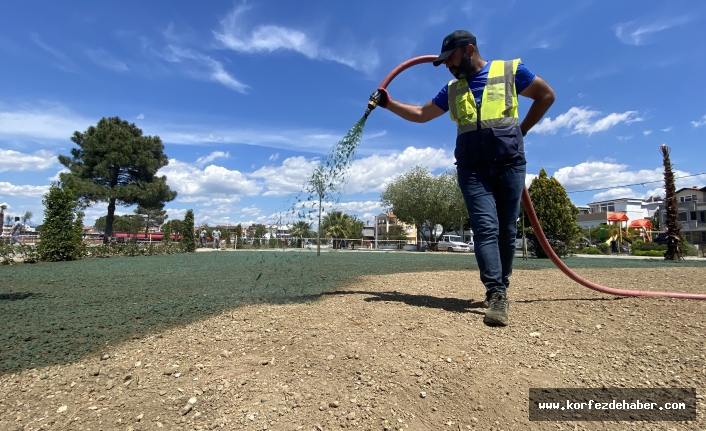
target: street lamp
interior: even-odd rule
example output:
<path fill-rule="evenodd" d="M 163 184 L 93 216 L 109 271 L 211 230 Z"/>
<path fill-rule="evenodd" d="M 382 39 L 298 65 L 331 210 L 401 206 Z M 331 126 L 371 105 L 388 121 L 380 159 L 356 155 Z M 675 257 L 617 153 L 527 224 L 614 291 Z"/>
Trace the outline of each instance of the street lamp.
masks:
<path fill-rule="evenodd" d="M 374 221 L 374 249 L 377 249 L 378 245 L 377 246 L 378 238 L 378 221 L 377 216 L 375 216 Z"/>

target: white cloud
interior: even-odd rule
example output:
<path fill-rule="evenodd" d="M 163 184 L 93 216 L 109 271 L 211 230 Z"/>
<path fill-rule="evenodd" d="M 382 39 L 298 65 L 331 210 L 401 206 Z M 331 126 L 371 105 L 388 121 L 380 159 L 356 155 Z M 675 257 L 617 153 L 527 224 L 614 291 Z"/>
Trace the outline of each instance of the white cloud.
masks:
<path fill-rule="evenodd" d="M 20 198 L 40 198 L 50 190 L 48 185 L 41 186 L 25 185 L 14 185 L 8 182 L 0 182 L 0 197 L 3 198 L 7 197 Z"/>
<path fill-rule="evenodd" d="M 107 51 L 103 49 L 87 49 L 86 53 L 91 60 L 98 65 L 105 68 L 118 72 L 124 72 L 130 70 L 125 63 L 115 58 Z"/>
<path fill-rule="evenodd" d="M 651 130 L 645 130 L 642 132 L 644 136 L 648 136 L 654 132 Z"/>
<path fill-rule="evenodd" d="M 706 115 L 705 115 L 696 121 L 691 121 L 691 124 L 696 128 L 706 125 Z"/>
<path fill-rule="evenodd" d="M 213 31 L 215 38 L 228 48 L 234 51 L 242 53 L 270 53 L 280 50 L 297 52 L 312 60 L 323 60 L 336 62 L 366 73 L 372 72 L 379 65 L 379 59 L 377 51 L 371 48 L 358 50 L 351 46 L 350 41 L 347 46 L 336 49 L 321 46 L 312 38 L 302 31 L 275 25 L 260 25 L 254 28 L 248 36 L 243 30 L 242 15 L 252 7 L 244 4 L 236 8 L 220 21 L 221 27 L 219 31 Z"/>
<path fill-rule="evenodd" d="M 196 166 L 201 167 L 219 158 L 229 158 L 230 156 L 229 152 L 215 151 L 207 156 L 201 157 L 196 160 L 195 163 Z"/>
<path fill-rule="evenodd" d="M 200 202 L 213 204 L 215 199 L 226 199 L 221 203 L 230 203 L 238 201 L 242 195 L 255 196 L 262 188 L 253 181 L 249 180 L 241 172 L 211 165 L 202 170 L 193 165 L 170 158 L 169 165 L 159 170 L 158 175 L 166 175 L 168 185 L 180 195 L 176 199 L 183 202 Z"/>
<path fill-rule="evenodd" d="M 595 118 L 602 114 L 598 111 L 590 110 L 583 107 L 572 107 L 565 113 L 558 116 L 554 119 L 547 117 L 529 131 L 541 134 L 555 134 L 561 129 L 567 129 L 571 130 L 571 134 L 584 134 L 589 135 L 606 130 L 621 123 L 629 124 L 643 120 L 639 117 L 637 111 L 627 111 L 623 113 L 612 113 L 597 119 Z"/>
<path fill-rule="evenodd" d="M 633 137 L 633 135 L 630 135 L 626 136 L 617 136 L 617 139 L 622 142 L 629 140 L 631 140 Z"/>
<path fill-rule="evenodd" d="M 264 180 L 267 190 L 263 195 L 266 196 L 283 196 L 301 191 L 307 178 L 319 163 L 317 161 L 309 160 L 302 156 L 286 158 L 280 166 L 265 166 L 248 175 L 250 178 L 258 178 Z"/>
<path fill-rule="evenodd" d="M 674 18 L 664 19 L 649 23 L 640 23 L 637 21 L 632 21 L 616 25 L 615 30 L 616 37 L 625 44 L 638 46 L 643 45 L 648 43 L 651 35 L 674 27 L 684 25 L 690 21 L 690 17 L 686 16 L 682 16 Z"/>
<path fill-rule="evenodd" d="M 660 130 L 663 132 L 669 132 L 674 129 L 673 128 L 672 126 L 669 126 L 663 129 Z"/>
<path fill-rule="evenodd" d="M 593 196 L 593 201 L 596 202 L 614 199 L 627 198 L 641 198 L 641 196 L 630 188 L 615 188 L 602 192 L 598 193 Z"/>
<path fill-rule="evenodd" d="M 271 161 L 275 161 L 279 159 L 279 153 L 275 153 L 273 154 L 269 157 L 270 162 Z"/>
<path fill-rule="evenodd" d="M 145 117 L 145 115 L 141 113 L 142 114 L 140 114 L 135 118 L 138 120 L 143 120 Z"/>
<path fill-rule="evenodd" d="M 62 52 L 55 49 L 42 41 L 39 36 L 35 33 L 31 33 L 31 37 L 34 42 L 41 48 L 53 56 L 55 60 L 52 64 L 61 70 L 74 73 L 78 71 L 78 66 L 67 56 Z"/>
<path fill-rule="evenodd" d="M 50 168 L 57 161 L 55 156 L 52 152 L 45 150 L 40 150 L 30 154 L 22 153 L 17 151 L 11 150 L 0 149 L 0 172 L 11 171 L 40 171 Z"/>
<path fill-rule="evenodd" d="M 613 160 L 607 159 L 603 161 L 589 161 L 573 166 L 569 166 L 558 169 L 553 175 L 565 188 L 569 193 L 583 190 L 608 189 L 610 190 L 601 190 L 592 198 L 596 201 L 618 198 L 646 198 L 659 195 L 664 196 L 664 190 L 659 186 L 663 184 L 663 166 L 652 169 L 628 170 L 628 165 L 619 163 Z M 676 178 L 676 189 L 702 184 L 705 174 L 699 182 L 698 177 Z M 682 177 L 690 175 L 689 172 L 674 170 L 675 177 Z M 646 189 L 645 192 L 635 191 L 640 186 L 647 188 L 654 187 L 653 189 Z"/>
<path fill-rule="evenodd" d="M 381 192 L 397 176 L 404 174 L 416 166 L 426 166 L 430 171 L 452 169 L 454 161 L 453 156 L 442 149 L 434 148 L 425 148 L 421 149 L 409 147 L 402 152 L 385 155 L 374 155 L 355 160 L 345 175 L 345 182 L 343 192 L 349 194 L 371 192 Z M 318 164 L 318 160 L 308 160 L 304 157 L 300 156 L 285 159 L 280 166 L 265 166 L 248 175 L 248 177 L 263 179 L 268 190 L 262 195 L 267 196 L 281 196 L 302 191 L 305 181 Z"/>
<path fill-rule="evenodd" d="M 203 80 L 207 80 L 219 83 L 235 91 L 246 94 L 249 86 L 239 81 L 228 73 L 223 67 L 222 63 L 209 56 L 193 50 L 169 44 L 157 55 L 166 61 L 173 63 L 184 64 L 187 68 L 186 73 L 197 79 Z"/>
<path fill-rule="evenodd" d="M 39 107 L 10 109 L 4 105 L 0 105 L 0 136 L 21 136 L 42 139 L 69 141 L 74 131 L 84 131 L 89 125 L 96 124 L 94 120 L 79 115 L 59 104 L 43 104 Z"/>
<path fill-rule="evenodd" d="M 395 153 L 388 155 L 376 155 L 356 160 L 352 165 L 347 174 L 347 181 L 345 187 L 346 193 L 373 192 L 382 192 L 389 183 L 393 181 L 395 177 L 406 173 L 416 166 L 422 166 L 431 171 L 441 169 L 445 170 L 453 168 L 454 159 L 453 154 L 448 153 L 443 149 L 427 147 L 421 148 L 408 147 L 401 153 Z"/>

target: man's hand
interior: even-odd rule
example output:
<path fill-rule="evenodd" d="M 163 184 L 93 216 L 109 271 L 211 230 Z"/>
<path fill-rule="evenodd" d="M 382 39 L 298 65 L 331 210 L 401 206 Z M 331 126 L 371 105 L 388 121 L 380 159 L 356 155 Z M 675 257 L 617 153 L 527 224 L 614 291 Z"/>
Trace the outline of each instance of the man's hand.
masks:
<path fill-rule="evenodd" d="M 370 97 L 370 100 L 375 101 L 377 105 L 386 108 L 388 104 L 390 99 L 389 94 L 385 88 L 380 88 L 373 92 Z"/>

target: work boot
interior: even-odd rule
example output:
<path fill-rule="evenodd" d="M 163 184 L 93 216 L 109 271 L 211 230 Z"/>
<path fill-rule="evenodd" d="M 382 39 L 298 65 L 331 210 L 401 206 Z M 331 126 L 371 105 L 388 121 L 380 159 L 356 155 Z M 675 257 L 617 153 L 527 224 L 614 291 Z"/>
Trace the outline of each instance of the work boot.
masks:
<path fill-rule="evenodd" d="M 489 308 L 490 297 L 491 295 L 490 293 L 486 293 L 486 297 L 482 304 L 482 307 L 487 309 L 488 308 Z"/>
<path fill-rule="evenodd" d="M 508 326 L 508 302 L 505 292 L 493 292 L 489 300 L 489 307 L 485 314 L 484 321 L 485 325 L 498 326 Z"/>

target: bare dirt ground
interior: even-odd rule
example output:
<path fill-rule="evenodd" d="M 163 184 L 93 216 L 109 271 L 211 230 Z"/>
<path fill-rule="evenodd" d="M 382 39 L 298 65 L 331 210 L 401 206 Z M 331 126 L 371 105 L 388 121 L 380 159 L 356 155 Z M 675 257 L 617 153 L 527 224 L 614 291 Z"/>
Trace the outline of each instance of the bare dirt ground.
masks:
<path fill-rule="evenodd" d="M 705 429 L 706 325 L 704 302 L 655 298 L 616 298 L 594 292 L 571 282 L 557 270 L 515 271 L 510 292 L 510 327 L 490 328 L 483 325 L 482 288 L 475 271 L 420 273 L 364 277 L 308 303 L 248 306 L 193 324 L 115 346 L 74 364 L 35 369 L 0 377 L 0 430 L 189 430 L 194 429 L 307 430 L 361 429 L 366 430 L 462 430 Z M 682 387 L 697 388 L 697 422 L 530 422 L 528 418 L 528 392 L 531 387 Z M 705 292 L 706 268 L 581 270 L 580 274 L 594 281 L 622 288 Z"/>

